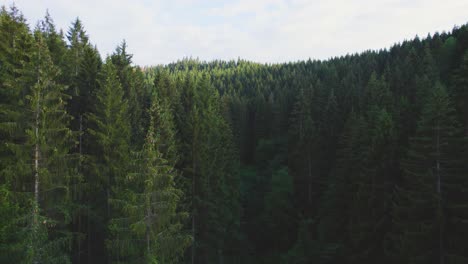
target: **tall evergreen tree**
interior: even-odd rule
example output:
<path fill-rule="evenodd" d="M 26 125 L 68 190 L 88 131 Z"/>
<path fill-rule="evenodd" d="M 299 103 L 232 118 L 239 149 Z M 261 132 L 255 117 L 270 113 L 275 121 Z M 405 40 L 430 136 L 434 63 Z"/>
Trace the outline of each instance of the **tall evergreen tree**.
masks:
<path fill-rule="evenodd" d="M 65 41 L 64 36 L 62 31 L 57 31 L 53 20 L 51 16 L 48 11 L 47 11 L 45 16 L 43 20 L 39 22 L 38 26 L 46 42 L 53 61 L 56 66 L 62 69 L 66 66 L 67 46 Z M 66 83 L 67 81 L 66 79 L 68 76 L 62 73 L 60 79 L 60 83 Z"/>
<path fill-rule="evenodd" d="M 104 227 L 108 224 L 108 220 L 115 216 L 114 211 L 109 201 L 117 196 L 115 188 L 122 180 L 128 172 L 129 156 L 130 125 L 128 117 L 128 104 L 124 97 L 124 93 L 121 85 L 118 79 L 116 70 L 109 57 L 102 67 L 100 84 L 96 94 L 96 100 L 93 112 L 89 113 L 90 128 L 88 129 L 94 147 L 90 152 L 93 166 L 92 170 L 93 180 L 90 184 L 93 186 L 100 186 L 100 190 L 104 190 L 105 194 L 98 197 L 92 204 L 92 211 L 96 214 L 93 220 L 96 225 L 100 225 L 99 233 L 94 234 L 95 238 L 93 242 L 95 250 L 101 255 L 101 259 L 94 261 L 105 261 L 106 252 L 105 254 L 104 240 L 109 238 Z M 110 253 L 106 255 L 110 258 Z M 112 249 L 109 245 L 110 252 Z"/>
<path fill-rule="evenodd" d="M 27 188 L 26 177 L 31 170 L 29 164 L 23 164 L 27 157 L 22 153 L 25 135 L 23 117 L 24 102 L 23 97 L 24 87 L 17 82 L 20 74 L 29 58 L 33 43 L 33 38 L 29 33 L 29 29 L 23 16 L 16 7 L 12 7 L 8 10 L 3 6 L 0 12 L 0 110 L 0 181 L 1 197 L 0 207 L 2 223 L 0 227 L 0 262 L 18 262 L 24 258 L 24 249 L 26 245 L 23 233 L 19 231 L 19 227 L 25 222 L 18 222 L 24 214 L 32 212 L 27 196 L 23 195 Z"/>
<path fill-rule="evenodd" d="M 115 190 L 116 196 L 110 201 L 120 213 L 116 218 L 111 220 L 110 229 L 113 238 L 109 242 L 112 248 L 113 259 L 119 263 L 178 263 L 190 241 L 190 237 L 181 232 L 182 225 L 180 221 L 183 215 L 176 210 L 180 195 L 180 190 L 176 189 L 174 179 L 178 174 L 174 168 L 175 160 L 169 160 L 165 158 L 166 154 L 171 153 L 175 146 L 171 113 L 168 109 L 161 106 L 155 97 L 150 111 L 150 125 L 143 149 L 135 163 L 135 172 L 131 173 L 120 182 L 116 184 Z"/>
<path fill-rule="evenodd" d="M 345 260 L 352 249 L 349 245 L 352 233 L 352 222 L 350 222 L 353 211 L 353 197 L 358 188 L 359 181 L 354 181 L 359 178 L 366 165 L 366 160 L 368 153 L 367 123 L 364 118 L 353 111 L 347 121 L 340 142 L 340 147 L 337 153 L 337 160 L 329 178 L 326 190 L 322 198 L 322 202 L 319 215 L 320 219 L 318 226 L 318 237 L 322 247 L 320 254 L 322 261 L 332 261 L 332 263 L 339 263 Z"/>
<path fill-rule="evenodd" d="M 468 99 L 468 51 L 466 51 L 463 57 L 462 63 L 461 63 L 460 67 L 455 70 L 453 81 L 454 85 L 454 102 L 459 114 L 459 118 L 464 126 L 465 128 L 465 134 L 468 135 L 468 106 L 466 103 Z"/>
<path fill-rule="evenodd" d="M 31 173 L 33 174 L 32 203 L 32 211 L 29 225 L 31 229 L 28 238 L 30 246 L 26 255 L 27 261 L 38 262 L 61 263 L 70 261 L 68 252 L 70 241 L 70 235 L 67 229 L 67 225 L 71 218 L 70 180 L 72 175 L 69 166 L 69 152 L 72 141 L 72 134 L 68 126 L 70 118 L 65 109 L 66 99 L 64 93 L 65 87 L 56 83 L 60 73 L 58 68 L 53 64 L 49 51 L 40 31 L 36 30 L 34 34 L 35 38 L 35 48 L 27 65 L 22 73 L 22 83 L 27 90 L 27 100 L 25 105 L 29 111 L 25 111 L 25 128 L 27 133 L 24 147 L 32 150 L 32 155 L 23 163 L 32 163 Z"/>
<path fill-rule="evenodd" d="M 292 114 L 291 137 L 289 141 L 291 145 L 291 150 L 292 162 L 297 162 L 298 164 L 292 164 L 292 167 L 296 169 L 298 174 L 297 177 L 298 186 L 304 194 L 303 200 L 306 205 L 307 214 L 309 217 L 313 217 L 314 213 L 309 212 L 317 207 L 315 203 L 319 199 L 320 181 L 318 178 L 317 158 L 313 157 L 315 153 L 318 142 L 315 141 L 317 137 L 317 130 L 313 115 L 312 97 L 313 89 L 304 90 L 302 88 L 299 93 L 295 108 Z"/>
<path fill-rule="evenodd" d="M 142 104 L 141 98 L 144 94 L 144 88 L 143 77 L 138 68 L 132 66 L 132 55 L 127 52 L 127 45 L 124 39 L 121 44 L 117 47 L 115 51 L 110 57 L 117 70 L 118 76 L 124 92 L 125 98 L 127 99 L 129 107 L 129 114 L 131 125 L 131 133 L 132 145 L 136 145 L 139 146 L 143 144 L 141 139 L 145 137 L 144 128 L 142 126 L 142 116 L 143 112 L 141 108 Z"/>
<path fill-rule="evenodd" d="M 449 253 L 450 249 L 446 244 L 448 238 L 447 234 L 452 230 L 448 224 L 453 220 L 447 215 L 447 206 L 453 208 L 457 204 L 448 200 L 452 192 L 453 184 L 458 184 L 459 188 L 466 186 L 465 182 L 457 175 L 460 171 L 459 155 L 460 131 L 454 115 L 454 110 L 444 86 L 437 82 L 431 89 L 418 124 L 416 136 L 411 139 L 407 158 L 403 161 L 404 181 L 398 189 L 397 204 L 394 210 L 394 217 L 395 227 L 397 231 L 394 235 L 397 253 L 395 261 L 400 261 L 414 263 L 440 263 L 451 262 L 456 258 L 449 255 L 463 252 L 453 252 Z"/>

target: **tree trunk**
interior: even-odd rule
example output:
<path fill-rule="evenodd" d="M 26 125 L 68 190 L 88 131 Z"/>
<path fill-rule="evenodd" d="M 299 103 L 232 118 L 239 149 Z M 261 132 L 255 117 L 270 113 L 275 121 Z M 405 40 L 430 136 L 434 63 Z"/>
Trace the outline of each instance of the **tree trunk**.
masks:
<path fill-rule="evenodd" d="M 40 100 L 41 94 L 39 89 L 35 95 L 36 97 L 35 117 L 34 130 L 35 135 L 34 158 L 34 198 L 33 221 L 33 232 L 37 234 L 39 227 L 39 196 L 40 180 L 39 169 L 40 163 L 39 165 L 40 155 L 39 135 L 40 115 Z M 33 248 L 34 252 L 33 263 L 39 263 L 39 259 L 36 259 L 35 248 Z M 39 74 L 40 70 L 38 67 L 37 72 L 37 84 L 39 84 Z M 34 242 L 34 246 L 36 246 Z"/>
<path fill-rule="evenodd" d="M 311 155 L 309 150 L 308 153 L 308 201 L 310 205 L 312 201 L 312 176 L 311 159 Z"/>
<path fill-rule="evenodd" d="M 147 254 L 148 258 L 151 254 L 150 245 L 150 232 L 151 214 L 151 209 L 150 207 L 151 201 L 147 201 L 147 211 L 146 222 L 145 239 L 146 237 Z"/>
<path fill-rule="evenodd" d="M 440 264 L 444 264 L 444 257 L 443 234 L 443 222 L 442 199 L 441 186 L 440 163 L 440 123 L 439 125 L 440 120 L 437 120 L 436 133 L 436 167 L 437 187 L 438 199 L 438 203 L 439 225 L 439 262 Z"/>
<path fill-rule="evenodd" d="M 224 263 L 223 250 L 220 248 L 218 248 L 218 262 L 219 264 L 223 264 Z"/>
<path fill-rule="evenodd" d="M 84 115 L 80 114 L 79 119 L 79 152 L 80 164 L 81 166 L 82 149 L 82 142 L 83 126 L 83 116 Z"/>
<path fill-rule="evenodd" d="M 78 169 L 78 173 L 81 173 L 82 150 L 82 115 L 80 115 L 79 120 L 79 154 Z M 79 180 L 74 177 L 75 180 L 73 180 L 75 200 L 81 201 L 81 197 L 82 196 L 77 193 L 77 185 L 79 184 Z M 77 241 L 78 251 L 78 263 L 81 263 L 81 241 L 79 240 Z M 78 215 L 78 228 L 77 226 L 78 233 L 81 233 L 81 219 L 82 215 L 80 212 Z"/>
<path fill-rule="evenodd" d="M 195 223 L 196 225 L 195 216 L 195 190 L 196 192 L 195 183 L 196 168 L 196 164 L 195 157 L 193 161 L 192 188 L 192 213 L 192 236 L 193 240 L 192 245 L 192 256 L 191 263 L 194 264 L 195 262 L 195 255 L 196 251 L 195 246 L 196 248 L 195 241 Z"/>
<path fill-rule="evenodd" d="M 34 165 L 34 170 L 35 174 L 34 179 L 34 198 L 35 202 L 34 217 L 34 223 L 37 224 L 37 218 L 39 203 L 39 186 L 40 182 L 39 175 L 39 161 L 40 153 L 38 140 L 39 136 L 39 112 L 36 112 L 35 133 L 36 140 L 35 144 Z"/>

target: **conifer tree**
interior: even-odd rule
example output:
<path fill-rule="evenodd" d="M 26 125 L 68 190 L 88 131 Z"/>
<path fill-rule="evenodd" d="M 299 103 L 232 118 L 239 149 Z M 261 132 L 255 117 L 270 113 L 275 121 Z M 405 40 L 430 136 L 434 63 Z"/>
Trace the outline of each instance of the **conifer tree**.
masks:
<path fill-rule="evenodd" d="M 80 19 L 76 18 L 69 29 L 66 36 L 69 43 L 68 58 L 69 63 L 68 66 L 68 71 L 67 73 L 72 80 L 73 85 L 77 78 L 80 68 L 80 63 L 85 46 L 88 45 L 89 38 L 88 37 Z M 69 88 L 73 89 L 72 90 L 72 94 L 78 94 L 78 87 L 74 86 Z"/>
<path fill-rule="evenodd" d="M 25 135 L 23 117 L 24 98 L 22 101 L 24 87 L 17 81 L 29 58 L 33 42 L 29 29 L 23 16 L 16 7 L 12 7 L 8 10 L 3 6 L 0 12 L 0 137 L 0 188 L 1 192 L 0 205 L 1 217 L 0 232 L 0 262 L 18 262 L 24 259 L 24 250 L 27 241 L 20 229 L 24 225 L 24 221 L 20 221 L 26 214 L 31 214 L 30 196 L 24 194 L 27 188 L 26 177 L 31 171 L 30 165 L 23 162 L 29 161 L 27 156 L 22 153 Z"/>
<path fill-rule="evenodd" d="M 372 73 L 366 88 L 367 130 L 360 132 L 368 136 L 361 143 L 362 147 L 360 155 L 364 154 L 361 168 L 352 179 L 353 185 L 351 196 L 349 223 L 349 259 L 350 263 L 381 261 L 384 249 L 384 243 L 375 243 L 375 238 L 380 237 L 378 241 L 382 242 L 389 227 L 389 213 L 391 202 L 394 176 L 397 172 L 393 163 L 395 152 L 395 130 L 392 117 L 387 109 L 392 109 L 392 96 L 383 78 L 377 78 L 376 73 Z"/>
<path fill-rule="evenodd" d="M 319 214 L 320 220 L 318 227 L 318 234 L 319 240 L 322 245 L 321 253 L 323 260 L 329 259 L 337 263 L 344 261 L 352 247 L 347 247 L 350 240 L 350 233 L 352 210 L 352 205 L 353 197 L 358 187 L 359 181 L 354 180 L 359 178 L 365 167 L 365 162 L 368 154 L 367 123 L 364 118 L 352 111 L 346 123 L 344 130 L 340 140 L 340 146 L 337 152 L 337 159 L 329 179 L 323 198 Z"/>
<path fill-rule="evenodd" d="M 108 220 L 115 216 L 114 211 L 109 201 L 115 197 L 118 184 L 121 184 L 123 179 L 128 172 L 129 154 L 130 126 L 128 116 L 128 106 L 127 102 L 124 98 L 124 93 L 121 85 L 118 79 L 116 70 L 109 57 L 102 67 L 101 74 L 100 84 L 96 93 L 96 101 L 94 105 L 94 110 L 90 113 L 88 117 L 90 124 L 89 131 L 93 148 L 90 152 L 93 166 L 91 172 L 93 177 L 89 177 L 91 186 L 101 186 L 100 189 L 106 193 L 97 197 L 92 204 L 92 210 L 95 215 L 94 220 L 98 225 L 105 226 L 108 224 Z M 93 242 L 96 251 L 101 253 L 101 257 L 106 257 L 105 253 L 104 240 L 109 238 L 104 229 L 100 229 L 98 234 L 94 234 L 95 238 Z M 110 252 L 106 255 L 110 258 Z M 105 261 L 104 258 L 98 261 Z"/>
<path fill-rule="evenodd" d="M 56 66 L 62 69 L 66 66 L 67 46 L 65 41 L 64 36 L 62 31 L 57 31 L 53 20 L 51 16 L 48 11 L 47 11 L 45 16 L 43 20 L 39 22 L 38 26 L 43 36 L 48 48 L 51 55 L 53 61 Z M 60 83 L 67 83 L 66 77 L 69 77 L 62 73 L 60 79 Z"/>
<path fill-rule="evenodd" d="M 78 132 L 78 143 L 73 152 L 78 153 L 79 159 L 82 159 L 83 151 L 83 138 L 84 134 L 83 130 L 84 114 L 85 116 L 87 106 L 91 105 L 90 96 L 92 94 L 90 90 L 92 87 L 86 85 L 82 86 L 80 79 L 84 77 L 83 74 L 89 73 L 94 68 L 84 68 L 90 65 L 83 65 L 83 61 L 87 56 L 91 55 L 89 51 L 89 40 L 85 30 L 80 19 L 76 18 L 72 25 L 67 33 L 68 47 L 65 62 L 66 60 L 66 65 L 64 65 L 64 73 L 67 78 L 67 82 L 68 86 L 67 93 L 70 97 L 70 101 L 68 105 L 68 111 L 73 118 L 71 124 L 71 130 Z M 86 49 L 88 49 L 88 53 L 84 54 Z"/>
<path fill-rule="evenodd" d="M 459 118 L 464 126 L 465 130 L 465 134 L 468 135 L 468 104 L 466 103 L 468 99 L 468 51 L 466 51 L 463 57 L 460 67 L 455 70 L 453 81 L 454 81 L 454 102 L 459 114 Z"/>
<path fill-rule="evenodd" d="M 174 167 L 175 161 L 175 156 L 170 160 L 165 158 L 166 154 L 173 153 L 175 146 L 171 112 L 158 102 L 158 98 L 154 98 L 150 113 L 150 124 L 144 146 L 135 163 L 135 172 L 131 173 L 115 188 L 116 196 L 111 201 L 114 206 L 120 213 L 116 218 L 111 220 L 110 229 L 113 238 L 109 242 L 112 248 L 113 259 L 120 263 L 178 263 L 190 241 L 190 237 L 181 232 L 182 225 L 181 220 L 185 213 L 177 212 L 179 199 L 181 194 L 175 185 L 175 179 L 177 172 Z"/>
<path fill-rule="evenodd" d="M 306 90 L 302 89 L 299 91 L 295 108 L 292 114 L 292 125 L 290 131 L 290 140 L 292 156 L 291 162 L 297 162 L 293 168 L 297 168 L 298 177 L 297 182 L 300 187 L 304 197 L 303 200 L 305 204 L 307 204 L 305 212 L 309 217 L 313 217 L 316 212 L 310 212 L 315 208 L 320 196 L 320 181 L 318 171 L 317 157 L 311 156 L 316 154 L 316 150 L 318 142 L 316 142 L 317 134 L 316 122 L 314 122 L 312 99 L 313 90 L 311 88 Z"/>
<path fill-rule="evenodd" d="M 117 47 L 115 51 L 110 57 L 117 70 L 118 77 L 124 91 L 125 98 L 127 99 L 129 108 L 128 108 L 131 125 L 131 134 L 132 144 L 139 147 L 142 143 L 141 139 L 145 137 L 144 128 L 142 126 L 142 103 L 141 98 L 143 95 L 144 84 L 141 72 L 138 68 L 132 66 L 132 55 L 127 52 L 127 45 L 124 39 L 121 44 Z"/>
<path fill-rule="evenodd" d="M 25 106 L 29 110 L 24 113 L 26 134 L 26 140 L 24 148 L 32 148 L 32 154 L 28 159 L 33 164 L 31 170 L 33 178 L 31 218 L 26 219 L 29 223 L 28 242 L 30 246 L 25 256 L 27 261 L 38 262 L 60 263 L 69 262 L 68 250 L 71 238 L 67 226 L 71 218 L 70 180 L 72 176 L 69 164 L 69 153 L 72 142 L 72 134 L 68 126 L 70 118 L 65 109 L 66 104 L 65 87 L 57 83 L 60 70 L 53 64 L 49 51 L 40 31 L 36 30 L 34 34 L 35 39 L 34 48 L 31 57 L 22 74 L 21 82 L 27 90 L 26 102 Z M 26 165 L 28 160 L 23 161 Z"/>
<path fill-rule="evenodd" d="M 396 206 L 394 210 L 394 219 L 396 231 L 394 235 L 396 250 L 396 260 L 414 263 L 440 263 L 451 262 L 453 252 L 449 253 L 449 249 L 446 244 L 447 234 L 451 229 L 449 224 L 452 220 L 447 214 L 447 207 L 456 207 L 454 201 L 450 201 L 447 197 L 452 197 L 454 184 L 458 184 L 458 188 L 466 186 L 464 181 L 457 175 L 460 171 L 460 162 L 458 161 L 460 153 L 460 130 L 454 115 L 454 110 L 444 86 L 437 82 L 431 89 L 418 124 L 417 134 L 411 140 L 407 158 L 403 161 L 404 181 L 398 189 Z"/>
<path fill-rule="evenodd" d="M 286 168 L 283 167 L 273 172 L 271 179 L 269 191 L 267 193 L 265 197 L 265 217 L 275 219 L 274 221 L 270 221 L 268 228 L 267 226 L 268 233 L 267 237 L 269 237 L 271 241 L 276 241 L 273 244 L 275 252 L 283 252 L 290 246 L 288 242 L 290 242 L 289 235 L 294 226 L 292 202 L 293 188 L 292 179 Z M 281 240 L 274 239 L 281 236 Z"/>

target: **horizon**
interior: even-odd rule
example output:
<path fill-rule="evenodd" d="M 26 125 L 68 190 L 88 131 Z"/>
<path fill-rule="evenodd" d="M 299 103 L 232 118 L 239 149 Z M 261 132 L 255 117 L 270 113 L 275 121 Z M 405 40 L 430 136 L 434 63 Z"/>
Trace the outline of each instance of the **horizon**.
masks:
<path fill-rule="evenodd" d="M 8 8 L 14 4 L 22 13 L 32 30 L 37 22 L 44 17 L 48 10 L 58 30 L 63 30 L 65 35 L 73 20 L 79 16 L 92 44 L 96 45 L 103 58 L 112 53 L 123 40 L 127 41 L 129 53 L 133 54 L 133 63 L 142 67 L 165 65 L 185 59 L 197 59 L 202 62 L 243 60 L 263 64 L 278 64 L 314 60 L 324 61 L 349 55 L 359 54 L 370 51 L 388 50 L 392 46 L 418 37 L 423 40 L 428 34 L 451 32 L 454 28 L 462 26 L 468 22 L 468 18 L 462 11 L 468 9 L 468 2 L 456 0 L 446 2 L 432 1 L 413 1 L 409 3 L 402 1 L 384 1 L 380 3 L 364 0 L 360 0 L 358 4 L 350 4 L 340 0 L 335 0 L 324 3 L 313 3 L 301 0 L 264 0 L 253 3 L 244 0 L 232 1 L 225 1 L 221 4 L 207 1 L 177 0 L 166 3 L 159 1 L 153 2 L 142 0 L 133 2 L 119 1 L 102 1 L 94 4 L 97 8 L 89 9 L 92 1 L 48 0 L 41 3 L 37 2 L 2 0 L 0 4 Z M 379 7 L 387 12 L 378 12 Z M 115 27 L 120 30 L 108 30 Z"/>

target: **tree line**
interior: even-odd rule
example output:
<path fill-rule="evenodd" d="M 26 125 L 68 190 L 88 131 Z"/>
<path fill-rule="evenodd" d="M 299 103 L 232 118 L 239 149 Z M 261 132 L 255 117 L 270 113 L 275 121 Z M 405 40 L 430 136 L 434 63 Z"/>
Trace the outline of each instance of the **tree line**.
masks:
<path fill-rule="evenodd" d="M 386 49 L 336 57 L 325 61 L 311 60 L 277 64 L 261 64 L 243 60 L 206 62 L 188 58 L 170 64 L 144 68 L 134 65 L 125 40 L 104 60 L 89 39 L 81 20 L 75 19 L 66 33 L 56 28 L 49 13 L 32 30 L 17 7 L 3 8 L 0 12 L 0 228 L 0 262 L 13 263 L 362 263 L 467 263 L 468 259 L 468 141 L 468 25 L 457 27 L 450 31 L 404 41 Z"/>

